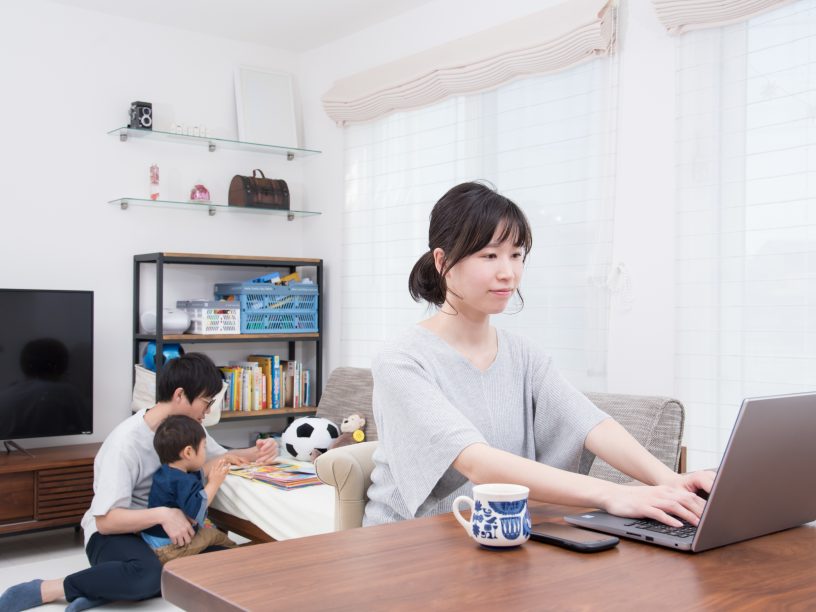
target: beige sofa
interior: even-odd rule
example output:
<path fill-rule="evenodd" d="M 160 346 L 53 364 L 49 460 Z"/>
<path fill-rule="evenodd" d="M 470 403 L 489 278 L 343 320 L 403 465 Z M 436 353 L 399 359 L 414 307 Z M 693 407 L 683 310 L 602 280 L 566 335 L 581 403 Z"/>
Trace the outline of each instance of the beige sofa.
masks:
<path fill-rule="evenodd" d="M 335 530 L 343 530 L 360 526 L 367 498 L 366 493 L 371 483 L 370 475 L 373 468 L 372 454 L 378 442 L 371 404 L 372 379 L 370 370 L 359 368 L 338 368 L 332 372 L 318 407 L 317 414 L 339 423 L 347 415 L 356 412 L 366 417 L 366 442 L 331 450 L 318 458 L 315 464 L 318 477 L 325 483 L 335 487 Z M 590 400 L 618 421 L 642 444 L 663 463 L 675 471 L 681 471 L 681 445 L 684 423 L 684 408 L 679 401 L 666 397 L 643 396 L 601 393 L 586 393 Z M 580 465 L 581 473 L 615 482 L 626 482 L 629 478 L 585 450 Z"/>

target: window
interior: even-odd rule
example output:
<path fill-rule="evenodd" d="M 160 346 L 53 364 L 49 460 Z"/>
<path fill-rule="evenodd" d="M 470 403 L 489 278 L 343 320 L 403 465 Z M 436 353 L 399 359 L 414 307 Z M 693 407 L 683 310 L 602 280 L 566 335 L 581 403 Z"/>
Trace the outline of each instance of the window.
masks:
<path fill-rule="evenodd" d="M 433 205 L 451 186 L 468 180 L 485 179 L 524 209 L 532 225 L 534 239 L 521 288 L 526 302 L 522 312 L 495 317 L 496 324 L 527 336 L 554 357 L 558 366 L 579 388 L 599 390 L 605 387 L 609 295 L 605 284 L 611 251 L 614 150 L 614 112 L 616 64 L 614 58 L 601 58 L 552 74 L 518 80 L 490 92 L 452 98 L 423 109 L 394 114 L 376 121 L 346 128 L 346 192 L 344 237 L 342 345 L 343 363 L 367 368 L 385 340 L 397 337 L 427 314 L 424 305 L 414 303 L 407 292 L 408 276 L 416 260 L 427 250 L 428 218 Z M 512 301 L 507 311 L 519 309 Z"/>
<path fill-rule="evenodd" d="M 687 407 L 686 436 L 690 470 L 719 464 L 741 402 L 746 397 L 816 390 L 816 0 L 799 1 L 734 26 L 685 34 L 678 39 L 678 74 L 677 350 L 676 363 L 677 394 Z"/>

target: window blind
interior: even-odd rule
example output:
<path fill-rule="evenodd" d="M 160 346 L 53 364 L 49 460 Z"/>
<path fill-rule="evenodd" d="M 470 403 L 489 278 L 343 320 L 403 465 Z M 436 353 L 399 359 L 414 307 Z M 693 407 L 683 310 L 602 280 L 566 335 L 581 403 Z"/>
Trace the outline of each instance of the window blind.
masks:
<path fill-rule="evenodd" d="M 791 0 L 652 0 L 654 6 L 659 18 L 669 32 L 675 34 L 685 32 L 690 30 L 724 26 L 728 24 L 740 22 L 765 11 L 772 10 Z"/>
<path fill-rule="evenodd" d="M 489 90 L 518 78 L 560 70 L 601 55 L 612 53 L 615 40 L 615 4 L 609 0 L 571 0 L 471 35 L 339 80 L 322 97 L 324 108 L 329 116 L 341 125 L 372 120 L 392 112 L 420 108 L 455 95 L 463 95 Z"/>
<path fill-rule="evenodd" d="M 724 450 L 741 401 L 745 397 L 816 390 L 816 84 L 816 0 L 802 0 L 738 25 L 691 33 L 678 39 L 677 193 L 677 394 L 687 407 L 686 442 L 690 468 L 717 466 Z"/>
<path fill-rule="evenodd" d="M 559 368 L 581 389 L 602 389 L 605 385 L 609 295 L 605 287 L 611 248 L 614 151 L 615 62 L 607 57 L 554 74 L 520 80 L 487 93 L 454 97 L 424 109 L 397 113 L 370 123 L 345 128 L 346 189 L 344 227 L 342 350 L 344 364 L 368 367 L 385 340 L 396 337 L 426 316 L 425 306 L 414 303 L 408 293 L 408 277 L 414 263 L 427 249 L 429 213 L 437 200 L 455 183 L 484 178 L 523 208 L 532 226 L 534 242 L 521 287 L 526 303 L 521 313 L 496 316 L 495 324 L 526 335 L 554 357 Z M 508 312 L 520 306 L 511 302 Z"/>

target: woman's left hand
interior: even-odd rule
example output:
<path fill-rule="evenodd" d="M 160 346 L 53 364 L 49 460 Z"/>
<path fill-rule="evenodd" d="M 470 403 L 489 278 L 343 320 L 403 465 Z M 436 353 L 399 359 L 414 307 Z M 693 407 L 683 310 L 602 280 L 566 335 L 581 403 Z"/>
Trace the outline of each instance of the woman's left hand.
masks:
<path fill-rule="evenodd" d="M 709 493 L 712 487 L 715 476 L 715 472 L 708 470 L 703 470 L 692 472 L 676 475 L 672 482 L 661 483 L 680 488 L 695 493 L 702 491 Z"/>

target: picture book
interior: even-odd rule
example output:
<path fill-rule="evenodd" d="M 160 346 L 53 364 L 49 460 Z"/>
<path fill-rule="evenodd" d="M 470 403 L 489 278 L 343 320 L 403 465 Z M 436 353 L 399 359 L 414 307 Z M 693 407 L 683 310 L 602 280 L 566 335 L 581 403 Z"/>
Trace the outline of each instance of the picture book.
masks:
<path fill-rule="evenodd" d="M 290 490 L 322 483 L 315 474 L 314 467 L 296 463 L 278 463 L 264 466 L 258 465 L 234 466 L 230 469 L 230 474 L 272 485 L 279 489 Z"/>

